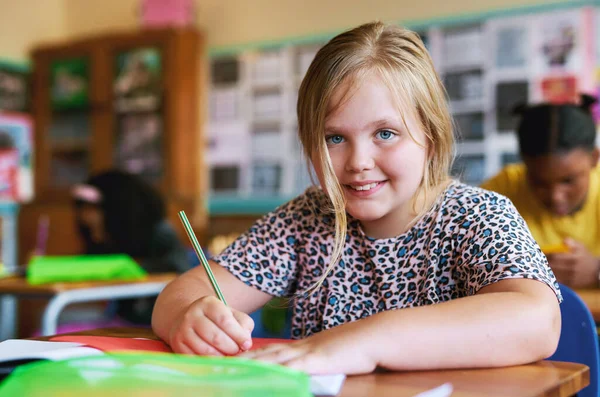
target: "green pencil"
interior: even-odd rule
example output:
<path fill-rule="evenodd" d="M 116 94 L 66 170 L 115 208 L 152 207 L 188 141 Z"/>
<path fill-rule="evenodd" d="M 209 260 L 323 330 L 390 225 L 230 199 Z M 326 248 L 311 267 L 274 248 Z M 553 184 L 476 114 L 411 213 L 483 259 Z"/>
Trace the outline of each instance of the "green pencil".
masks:
<path fill-rule="evenodd" d="M 186 215 L 183 210 L 179 212 L 179 216 L 182 222 L 188 236 L 196 253 L 208 276 L 214 290 L 218 298 L 226 305 L 227 305 L 226 301 L 219 287 L 215 277 L 196 237 Z"/>

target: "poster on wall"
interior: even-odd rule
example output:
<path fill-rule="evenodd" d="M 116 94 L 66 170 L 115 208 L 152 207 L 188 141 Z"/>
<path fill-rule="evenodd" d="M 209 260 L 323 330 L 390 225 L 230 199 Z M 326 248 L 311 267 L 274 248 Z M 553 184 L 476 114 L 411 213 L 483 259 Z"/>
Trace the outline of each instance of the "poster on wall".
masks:
<path fill-rule="evenodd" d="M 482 112 L 472 113 L 458 114 L 454 115 L 455 124 L 457 128 L 457 132 L 458 136 L 461 141 L 480 141 L 484 139 L 484 116 Z"/>
<path fill-rule="evenodd" d="M 595 72 L 595 76 L 594 84 L 595 88 L 593 93 L 591 94 L 594 95 L 600 101 L 600 68 L 597 68 Z M 597 102 L 593 105 L 592 110 L 592 112 L 597 125 L 600 125 L 600 102 Z"/>
<path fill-rule="evenodd" d="M 121 116 L 118 121 L 118 125 L 115 150 L 114 154 L 115 164 L 118 168 L 137 175 L 149 180 L 155 180 L 161 177 L 163 173 L 163 157 L 161 148 L 162 140 L 162 132 L 163 128 L 162 121 L 159 115 L 154 113 L 134 113 Z"/>
<path fill-rule="evenodd" d="M 577 82 L 576 76 L 570 75 L 565 76 L 556 76 L 543 78 L 541 82 L 541 88 L 543 101 L 555 104 L 575 103 L 578 99 Z"/>
<path fill-rule="evenodd" d="M 496 59 L 495 63 L 498 68 L 514 68 L 526 66 L 527 56 L 527 46 L 528 42 L 527 31 L 525 27 L 515 26 L 506 26 L 498 29 L 496 37 Z"/>
<path fill-rule="evenodd" d="M 32 160 L 33 151 L 32 132 L 32 126 L 30 118 L 22 115 L 0 114 L 0 151 L 4 152 L 2 171 L 4 176 L 11 174 L 9 163 L 14 162 L 14 155 L 12 151 L 17 152 L 16 163 L 17 171 L 16 190 L 15 199 L 19 201 L 29 201 L 33 196 L 33 183 Z"/>
<path fill-rule="evenodd" d="M 278 194 L 281 186 L 282 167 L 279 163 L 258 161 L 253 166 L 252 190 L 253 194 L 260 195 L 274 195 Z"/>
<path fill-rule="evenodd" d="M 29 73 L 24 70 L 17 70 L 16 68 L 0 63 L 0 110 L 14 112 L 26 112 L 29 107 Z"/>
<path fill-rule="evenodd" d="M 117 55 L 116 60 L 116 77 L 113 85 L 113 89 L 115 97 L 115 107 L 117 112 L 156 111 L 160 106 L 162 65 L 161 54 L 157 48 L 138 48 L 123 52 Z"/>
<path fill-rule="evenodd" d="M 577 14 L 570 14 L 566 13 L 549 16 L 544 18 L 542 23 L 541 40 L 542 40 L 540 49 L 543 62 L 544 71 L 561 69 L 576 70 L 577 66 L 578 58 L 576 54 L 576 46 L 579 45 L 578 40 L 578 22 Z"/>
<path fill-rule="evenodd" d="M 501 82 L 496 85 L 496 128 L 498 132 L 505 132 L 514 131 L 516 124 L 516 118 L 514 114 L 514 108 L 518 105 L 528 103 L 529 94 L 528 96 L 529 86 L 527 80 L 521 81 Z"/>
<path fill-rule="evenodd" d="M 211 123 L 208 128 L 209 136 L 207 159 L 209 164 L 214 165 L 225 165 L 246 163 L 250 161 L 252 143 L 252 137 L 249 133 L 247 123 L 240 121 L 231 121 L 233 122 Z"/>
<path fill-rule="evenodd" d="M 212 192 L 219 193 L 236 193 L 240 187 L 241 171 L 241 167 L 237 165 L 222 165 L 218 166 L 212 167 L 210 171 L 210 187 Z"/>
<path fill-rule="evenodd" d="M 443 41 L 443 64 L 447 67 L 472 66 L 482 64 L 484 55 L 483 31 L 480 25 L 468 26 L 445 29 Z"/>
<path fill-rule="evenodd" d="M 453 164 L 451 174 L 463 182 L 469 184 L 477 186 L 484 181 L 485 175 L 485 159 L 483 155 L 478 154 L 474 155 L 466 155 L 458 156 Z"/>
<path fill-rule="evenodd" d="M 85 109 L 89 104 L 89 63 L 87 58 L 73 58 L 72 59 L 54 60 L 51 65 L 51 102 L 53 110 L 62 110 Z"/>
<path fill-rule="evenodd" d="M 19 182 L 18 178 L 19 170 L 19 154 L 17 149 L 4 149 L 5 140 L 6 136 L 0 130 L 0 201 L 17 201 L 20 199 L 19 194 Z"/>

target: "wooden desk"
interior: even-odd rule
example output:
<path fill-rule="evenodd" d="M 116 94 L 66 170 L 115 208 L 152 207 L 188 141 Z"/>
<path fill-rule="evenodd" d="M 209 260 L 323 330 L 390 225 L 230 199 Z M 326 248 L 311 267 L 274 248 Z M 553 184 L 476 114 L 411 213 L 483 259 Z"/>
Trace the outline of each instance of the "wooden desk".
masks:
<path fill-rule="evenodd" d="M 576 290 L 577 295 L 583 300 L 591 312 L 593 317 L 596 322 L 600 322 L 600 287 L 595 289 L 582 289 Z"/>
<path fill-rule="evenodd" d="M 581 364 L 545 361 L 528 365 L 493 369 L 455 370 L 384 373 L 347 377 L 339 397 L 366 397 L 370 396 L 387 397 L 414 396 L 419 393 L 439 386 L 447 382 L 453 383 L 454 391 L 451 397 L 496 397 L 541 396 L 564 397 L 573 395 L 589 384 L 589 368 Z M 108 328 L 79 332 L 74 334 L 158 339 L 150 329 L 138 328 Z"/>
<path fill-rule="evenodd" d="M 42 335 L 52 335 L 56 333 L 57 324 L 60 313 L 67 305 L 74 303 L 155 296 L 172 280 L 178 275 L 174 273 L 162 273 L 160 274 L 150 274 L 142 279 L 136 280 L 69 282 L 30 285 L 24 277 L 9 277 L 0 279 L 0 296 L 8 296 L 16 298 L 26 297 L 43 298 L 51 298 L 45 308 L 42 319 Z M 13 337 L 14 333 L 16 313 L 16 304 L 8 305 L 3 303 L 2 310 L 2 323 L 0 329 L 0 340 Z"/>

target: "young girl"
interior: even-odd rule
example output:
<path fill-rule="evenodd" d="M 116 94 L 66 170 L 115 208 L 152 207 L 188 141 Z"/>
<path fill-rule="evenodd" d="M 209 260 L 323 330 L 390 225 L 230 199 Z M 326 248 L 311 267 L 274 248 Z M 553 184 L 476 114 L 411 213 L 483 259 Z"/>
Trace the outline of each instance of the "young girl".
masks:
<path fill-rule="evenodd" d="M 283 364 L 312 373 L 367 373 L 378 367 L 397 370 L 505 366 L 540 360 L 554 353 L 560 332 L 559 289 L 545 258 L 510 201 L 502 196 L 448 179 L 453 150 L 453 133 L 444 90 L 424 45 L 416 34 L 400 27 L 370 23 L 336 36 L 317 53 L 300 87 L 298 109 L 300 139 L 322 187 L 309 188 L 304 194 L 266 215 L 211 262 L 229 307 L 217 300 L 203 269 L 193 269 L 168 285 L 159 297 L 153 313 L 153 330 L 177 352 L 192 354 L 231 355 L 250 349 L 253 324 L 247 315 L 275 296 L 290 297 L 293 305 L 292 336 L 299 341 L 244 353 L 248 357 Z"/>

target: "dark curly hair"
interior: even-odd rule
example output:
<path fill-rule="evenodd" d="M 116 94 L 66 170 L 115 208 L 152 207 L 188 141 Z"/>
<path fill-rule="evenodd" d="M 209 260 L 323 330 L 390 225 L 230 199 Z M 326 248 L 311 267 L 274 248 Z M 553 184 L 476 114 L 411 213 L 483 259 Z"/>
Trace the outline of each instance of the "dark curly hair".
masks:
<path fill-rule="evenodd" d="M 99 190 L 102 196 L 101 202 L 95 205 L 104 213 L 104 228 L 109 240 L 99 247 L 92 241 L 91 236 L 85 225 L 78 221 L 80 230 L 86 245 L 86 253 L 124 253 L 134 257 L 144 257 L 148 255 L 151 247 L 152 234 L 157 224 L 164 220 L 166 211 L 163 199 L 153 187 L 137 176 L 118 170 L 109 170 L 90 177 L 85 184 L 92 186 Z"/>
<path fill-rule="evenodd" d="M 522 157 L 534 157 L 551 154 L 563 154 L 575 149 L 582 149 L 591 151 L 595 148 L 596 134 L 596 126 L 591 113 L 591 106 L 596 102 L 596 98 L 586 95 L 581 95 L 581 104 L 562 104 L 558 105 L 545 103 L 532 106 L 520 105 L 514 109 L 514 113 L 521 116 L 517 129 L 520 150 Z"/>

